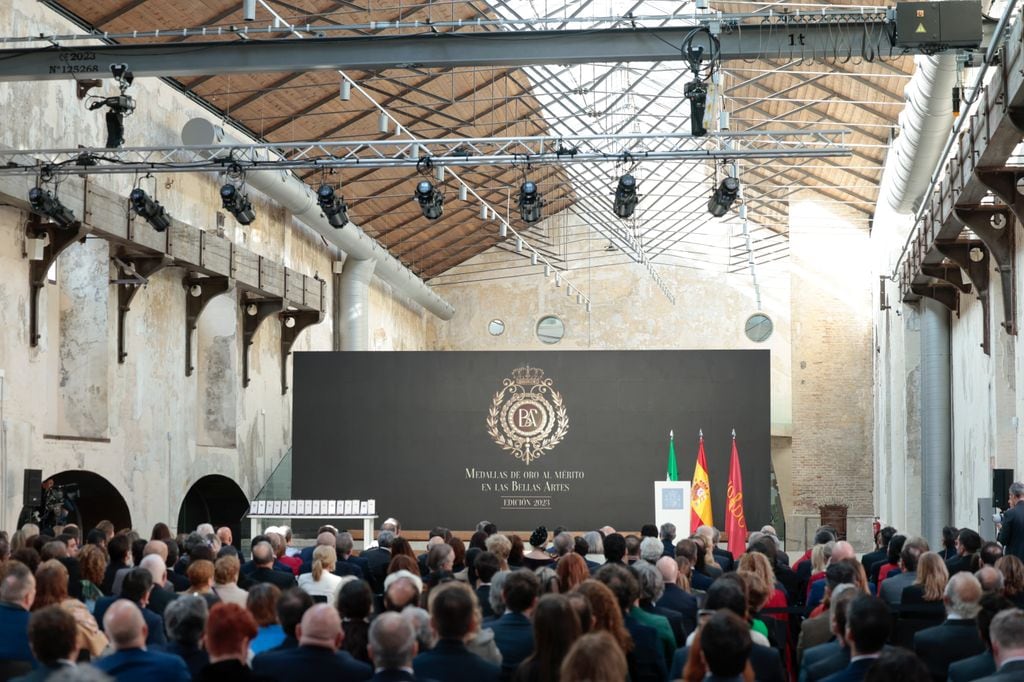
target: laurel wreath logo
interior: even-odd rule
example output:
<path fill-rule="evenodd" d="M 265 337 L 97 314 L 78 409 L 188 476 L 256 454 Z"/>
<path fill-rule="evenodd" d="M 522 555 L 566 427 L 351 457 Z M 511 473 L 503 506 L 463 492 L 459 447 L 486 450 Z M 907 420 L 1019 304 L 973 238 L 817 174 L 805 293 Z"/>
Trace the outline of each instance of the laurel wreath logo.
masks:
<path fill-rule="evenodd" d="M 552 379 L 542 379 L 543 371 L 520 368 L 513 372 L 514 379 L 504 378 L 502 389 L 495 393 L 486 420 L 488 434 L 497 445 L 528 465 L 561 442 L 569 431 L 569 420 L 564 401 L 560 393 L 554 389 Z M 528 398 L 543 405 L 546 411 L 544 428 L 532 435 L 517 432 L 509 421 L 509 410 L 516 402 Z M 522 378 L 526 374 L 531 375 L 526 379 Z"/>

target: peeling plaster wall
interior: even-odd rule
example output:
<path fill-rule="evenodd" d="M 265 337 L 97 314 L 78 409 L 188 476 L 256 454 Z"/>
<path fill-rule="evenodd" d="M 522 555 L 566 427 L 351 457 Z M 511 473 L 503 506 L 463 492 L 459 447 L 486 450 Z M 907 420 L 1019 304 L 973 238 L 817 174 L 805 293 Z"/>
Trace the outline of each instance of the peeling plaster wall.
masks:
<path fill-rule="evenodd" d="M 0 428 L 0 528 L 12 529 L 22 505 L 22 469 L 41 467 L 46 475 L 69 469 L 89 469 L 107 478 L 125 496 L 136 528 L 146 529 L 159 520 L 175 526 L 181 502 L 190 485 L 206 474 L 222 474 L 236 481 L 248 496 L 257 493 L 291 445 L 291 393 L 281 396 L 280 329 L 275 320 L 267 320 L 257 332 L 250 353 L 252 383 L 241 388 L 241 312 L 234 292 L 213 300 L 201 318 L 193 343 L 195 373 L 184 376 L 185 292 L 180 268 L 163 269 L 136 295 L 127 319 L 127 361 L 117 364 L 117 299 L 106 241 L 95 239 L 71 247 L 58 261 L 58 284 L 46 286 L 40 296 L 42 338 L 37 348 L 29 347 L 28 261 L 23 257 L 24 212 L 0 206 L 0 368 L 4 373 Z M 330 280 L 332 262 L 339 257 L 324 246 L 321 238 L 254 191 L 251 196 L 258 218 L 251 227 L 239 227 L 230 215 L 218 229 L 219 179 L 208 174 L 172 174 L 139 181 L 174 216 L 197 227 L 222 232 L 226 238 L 296 270 Z M 0 109 L 8 115 L 0 131 L 0 144 L 23 149 L 103 145 L 102 112 L 90 112 L 75 98 L 73 81 L 0 84 Z M 131 88 L 139 107 L 126 121 L 126 135 L 131 145 L 180 144 L 180 129 L 190 117 L 210 114 L 156 79 L 139 78 Z M 370 313 L 375 348 L 424 349 L 426 312 L 392 296 L 388 286 L 374 283 Z M 78 31 L 38 3 L 0 3 L 0 24 L 16 35 Z M 329 317 L 301 333 L 292 351 L 332 349 L 332 321 Z M 89 180 L 127 196 L 133 183 L 131 177 L 95 176 Z M 109 79 L 93 93 L 114 91 Z M 331 285 L 326 286 L 326 311 L 331 311 Z"/>

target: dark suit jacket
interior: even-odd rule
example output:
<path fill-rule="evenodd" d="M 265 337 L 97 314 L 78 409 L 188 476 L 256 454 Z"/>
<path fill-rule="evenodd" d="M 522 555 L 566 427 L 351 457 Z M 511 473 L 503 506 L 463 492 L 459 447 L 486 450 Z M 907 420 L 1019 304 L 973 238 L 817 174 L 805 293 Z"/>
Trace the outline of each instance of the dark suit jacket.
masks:
<path fill-rule="evenodd" d="M 627 656 L 631 682 L 665 681 L 668 668 L 661 643 L 655 629 L 641 624 L 632 616 L 625 616 L 624 623 L 634 642 L 634 648 Z"/>
<path fill-rule="evenodd" d="M 713 548 L 713 556 L 716 562 L 722 568 L 723 572 L 727 572 L 733 570 L 734 566 L 734 558 L 732 554 L 726 550 L 718 548 Z"/>
<path fill-rule="evenodd" d="M 662 539 L 663 547 L 663 556 L 667 556 L 675 559 L 675 540 L 666 540 Z"/>
<path fill-rule="evenodd" d="M 288 589 L 297 585 L 294 575 L 289 571 L 287 573 L 264 567 L 258 568 L 251 572 L 248 577 L 254 583 L 268 583 L 278 586 L 282 591 Z"/>
<path fill-rule="evenodd" d="M 919 585 L 911 585 L 903 589 L 900 604 L 900 617 L 926 618 L 935 617 L 939 620 L 945 620 L 945 607 L 942 600 L 932 601 L 924 601 L 923 587 Z"/>
<path fill-rule="evenodd" d="M 870 577 L 872 568 L 876 562 L 883 561 L 887 558 L 887 552 L 883 549 L 876 549 L 876 550 L 865 554 L 862 556 L 861 561 L 867 575 Z"/>
<path fill-rule="evenodd" d="M 482 614 L 483 618 L 489 618 L 495 615 L 490 603 L 489 599 L 491 587 L 489 583 L 488 584 L 482 585 L 476 588 L 476 594 Z"/>
<path fill-rule="evenodd" d="M 163 587 L 154 585 L 146 607 L 162 617 L 168 604 L 180 596 L 175 592 Z"/>
<path fill-rule="evenodd" d="M 383 593 L 383 584 L 386 574 L 388 566 L 392 558 L 390 551 L 384 548 L 376 547 L 362 553 L 360 556 L 366 563 L 365 579 L 369 582 L 375 594 Z"/>
<path fill-rule="evenodd" d="M 190 584 L 187 578 L 188 577 L 172 571 L 168 571 L 168 579 L 171 583 L 175 592 L 181 592 L 186 591 L 190 588 Z"/>
<path fill-rule="evenodd" d="M 146 642 L 147 647 L 154 646 L 163 648 L 168 642 L 165 635 L 163 618 L 147 608 L 140 608 L 148 629 L 148 634 Z M 103 629 L 103 619 L 105 612 L 120 597 L 108 596 L 100 599 L 96 602 L 93 615 L 100 628 Z"/>
<path fill-rule="evenodd" d="M 511 677 L 520 663 L 532 653 L 534 644 L 532 625 L 528 617 L 522 614 L 508 611 L 490 625 L 490 629 L 494 632 L 495 643 L 502 655 L 502 673 L 507 677 Z"/>
<path fill-rule="evenodd" d="M 969 682 L 996 673 L 995 662 L 991 653 L 987 651 L 978 655 L 952 663 L 949 667 L 948 676 L 948 682 Z"/>
<path fill-rule="evenodd" d="M 128 649 L 94 660 L 92 665 L 115 678 L 119 682 L 189 682 L 192 678 L 184 661 L 176 656 L 160 652 L 140 649 Z"/>
<path fill-rule="evenodd" d="M 797 649 L 798 658 L 803 654 L 810 650 L 828 642 L 833 636 L 831 631 L 830 614 L 826 611 L 813 618 L 805 620 L 801 623 Z"/>
<path fill-rule="evenodd" d="M 69 583 L 68 588 L 69 596 L 81 600 L 82 596 L 82 590 L 80 569 L 80 565 L 77 559 L 72 557 L 64 557 L 56 559 L 67 569 L 69 577 Z"/>
<path fill-rule="evenodd" d="M 30 648 L 28 640 L 28 624 L 30 612 L 17 605 L 0 601 L 0 660 L 11 661 L 26 661 L 35 665 L 35 660 Z"/>
<path fill-rule="evenodd" d="M 823 682 L 862 682 L 867 671 L 876 660 L 873 658 L 863 658 L 856 661 L 851 661 L 846 668 L 823 679 Z"/>
<path fill-rule="evenodd" d="M 361 579 L 365 579 L 368 568 L 366 562 L 357 557 L 350 557 L 345 560 L 339 559 L 336 564 L 335 574 L 343 577 L 351 575 Z"/>
<path fill-rule="evenodd" d="M 970 556 L 960 556 L 958 555 L 946 561 L 946 565 L 951 578 L 955 573 L 959 572 L 972 571 L 970 566 L 971 560 Z"/>
<path fill-rule="evenodd" d="M 301 678 L 308 679 L 337 680 L 341 682 L 352 680 L 367 680 L 372 676 L 373 670 L 368 664 L 358 661 L 345 651 L 336 652 L 328 648 L 312 646 L 300 646 L 294 649 L 267 653 L 256 658 L 253 663 L 255 673 L 282 680 Z"/>
<path fill-rule="evenodd" d="M 948 676 L 948 668 L 951 663 L 985 652 L 985 647 L 980 637 L 975 619 L 963 620 L 947 620 L 942 624 L 919 631 L 914 635 L 913 650 L 926 664 L 933 679 L 937 682 L 945 682 Z"/>
<path fill-rule="evenodd" d="M 843 648 L 837 639 L 832 641 L 809 648 L 804 651 L 800 661 L 799 676 L 800 682 L 807 680 L 809 671 L 813 666 L 842 652 Z"/>
<path fill-rule="evenodd" d="M 415 675 L 403 670 L 380 670 L 375 673 L 370 682 L 431 682 L 426 678 Z"/>
<path fill-rule="evenodd" d="M 118 571 L 122 569 L 129 568 L 127 565 L 121 562 L 111 562 L 107 566 L 102 583 L 99 587 L 105 595 L 111 595 L 115 577 Z"/>
<path fill-rule="evenodd" d="M 759 682 L 783 682 L 787 681 L 779 652 L 772 648 L 754 644 L 752 648 L 749 660 L 754 671 L 755 679 Z M 676 651 L 673 659 L 672 666 L 668 679 L 675 680 L 682 677 L 682 672 L 687 661 L 690 647 L 682 647 Z"/>
<path fill-rule="evenodd" d="M 841 648 L 839 652 L 808 667 L 805 674 L 802 679 L 808 682 L 818 682 L 834 674 L 844 670 L 850 664 L 850 650 L 847 648 Z"/>
<path fill-rule="evenodd" d="M 640 607 L 645 612 L 665 617 L 668 621 L 673 633 L 676 648 L 684 646 L 688 635 L 683 626 L 682 615 L 676 611 L 651 604 L 641 604 Z"/>
<path fill-rule="evenodd" d="M 694 571 L 691 575 L 691 587 L 696 590 L 705 591 L 709 588 L 714 581 L 711 577 L 697 571 Z"/>
<path fill-rule="evenodd" d="M 1002 665 L 995 674 L 983 678 L 977 682 L 1018 682 L 1024 678 L 1024 661 L 1018 660 Z"/>
<path fill-rule="evenodd" d="M 196 677 L 202 669 L 210 664 L 209 655 L 206 650 L 199 647 L 185 648 L 174 642 L 170 642 L 163 648 L 163 652 L 179 657 L 185 662 L 191 676 Z"/>
<path fill-rule="evenodd" d="M 681 614 L 683 628 L 687 636 L 696 629 L 698 603 L 696 597 L 674 584 L 669 583 L 665 585 L 665 590 L 663 595 L 656 604 L 658 607 L 670 609 Z"/>
<path fill-rule="evenodd" d="M 208 664 L 192 677 L 196 682 L 274 682 L 274 678 L 255 673 L 248 667 L 235 659 L 212 664 Z"/>
<path fill-rule="evenodd" d="M 433 649 L 421 653 L 414 659 L 413 667 L 417 677 L 437 679 L 441 682 L 498 682 L 501 675 L 501 668 L 469 652 L 462 641 L 455 639 L 440 639 Z"/>
<path fill-rule="evenodd" d="M 1024 501 L 1020 501 L 1003 515 L 1003 523 L 997 538 L 1000 543 L 1004 545 L 1005 553 L 1014 555 L 1024 561 Z"/>

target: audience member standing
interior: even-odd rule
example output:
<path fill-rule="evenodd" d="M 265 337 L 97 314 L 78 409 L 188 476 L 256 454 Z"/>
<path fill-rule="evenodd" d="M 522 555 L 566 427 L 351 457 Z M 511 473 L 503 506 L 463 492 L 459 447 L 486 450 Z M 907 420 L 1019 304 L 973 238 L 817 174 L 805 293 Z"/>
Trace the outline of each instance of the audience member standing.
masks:
<path fill-rule="evenodd" d="M 1024 482 L 1015 482 L 1009 487 L 1010 509 L 1004 513 L 1001 527 L 997 539 L 1005 547 L 1005 553 L 1024 560 Z"/>

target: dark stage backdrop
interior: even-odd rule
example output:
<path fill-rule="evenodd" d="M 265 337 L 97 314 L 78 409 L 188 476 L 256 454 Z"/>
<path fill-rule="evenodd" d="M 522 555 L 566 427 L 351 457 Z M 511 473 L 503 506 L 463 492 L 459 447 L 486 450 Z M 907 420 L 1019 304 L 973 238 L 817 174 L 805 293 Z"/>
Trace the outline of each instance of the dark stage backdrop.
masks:
<path fill-rule="evenodd" d="M 607 524 L 634 531 L 653 520 L 653 482 L 665 478 L 669 431 L 674 429 L 680 478 L 689 480 L 694 470 L 699 430 L 703 428 L 716 526 L 723 527 L 732 428 L 736 429 L 742 466 L 747 526 L 756 530 L 770 519 L 770 362 L 768 350 L 725 351 L 382 352 L 299 352 L 294 361 L 293 497 L 300 499 L 374 499 L 381 519 L 394 515 L 405 527 L 424 529 L 437 525 L 469 530 L 484 518 L 507 530 L 563 525 L 581 531 Z"/>

